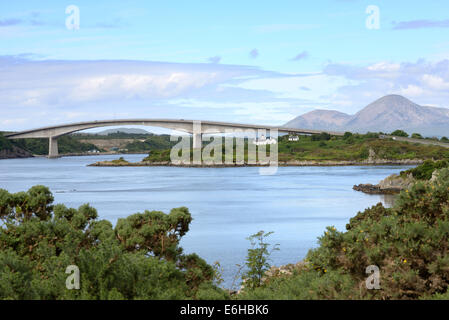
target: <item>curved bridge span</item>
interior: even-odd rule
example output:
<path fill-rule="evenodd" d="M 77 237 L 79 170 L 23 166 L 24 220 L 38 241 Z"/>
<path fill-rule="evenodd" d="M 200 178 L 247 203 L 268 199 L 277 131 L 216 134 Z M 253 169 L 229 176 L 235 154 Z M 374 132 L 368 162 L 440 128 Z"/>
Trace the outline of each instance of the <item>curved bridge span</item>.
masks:
<path fill-rule="evenodd" d="M 36 138 L 49 138 L 49 158 L 58 157 L 58 151 L 57 138 L 64 135 L 92 128 L 112 126 L 133 125 L 160 127 L 189 133 L 193 135 L 193 148 L 201 148 L 202 134 L 227 133 L 249 130 L 276 130 L 279 132 L 299 134 L 318 134 L 324 132 L 334 135 L 344 135 L 340 132 L 325 131 L 260 125 L 244 124 L 225 122 L 206 121 L 198 120 L 170 119 L 122 119 L 120 120 L 108 120 L 84 122 L 65 124 L 40 128 L 12 133 L 5 135 L 9 139 Z"/>

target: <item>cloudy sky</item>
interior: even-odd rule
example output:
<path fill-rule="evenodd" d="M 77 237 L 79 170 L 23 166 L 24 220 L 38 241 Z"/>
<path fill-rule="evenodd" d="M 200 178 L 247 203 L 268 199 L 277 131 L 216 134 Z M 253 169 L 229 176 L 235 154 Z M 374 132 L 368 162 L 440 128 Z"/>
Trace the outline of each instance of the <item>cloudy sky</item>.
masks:
<path fill-rule="evenodd" d="M 333 109 L 352 114 L 383 95 L 394 93 L 403 95 L 419 104 L 449 108 L 449 2 L 445 0 L 419 1 L 390 0 L 240 1 L 68 1 L 0 1 L 0 130 L 21 130 L 46 125 L 87 120 L 123 118 L 183 118 L 267 124 L 282 124 L 299 115 L 314 109 Z M 65 11 L 70 4 L 79 8 L 79 28 L 76 28 L 76 11 Z M 378 29 L 376 25 L 376 11 L 378 7 Z"/>

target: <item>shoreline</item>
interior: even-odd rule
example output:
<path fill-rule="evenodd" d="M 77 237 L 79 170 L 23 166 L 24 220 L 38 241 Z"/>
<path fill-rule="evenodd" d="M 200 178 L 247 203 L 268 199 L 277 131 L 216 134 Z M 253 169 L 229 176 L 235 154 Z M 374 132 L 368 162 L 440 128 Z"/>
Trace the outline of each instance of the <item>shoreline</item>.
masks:
<path fill-rule="evenodd" d="M 123 153 L 107 152 L 104 152 L 100 153 L 70 153 L 60 154 L 56 157 L 54 158 L 73 157 L 94 156 L 115 155 L 119 156 L 128 155 L 148 155 L 148 153 L 146 152 L 137 152 Z M 29 156 L 21 157 L 16 156 L 14 157 L 0 157 L 0 160 L 22 159 L 37 158 L 48 158 L 48 155 L 41 155 L 33 154 Z"/>
<path fill-rule="evenodd" d="M 113 155 L 121 156 L 126 155 L 132 155 L 139 154 L 146 155 L 149 153 L 145 152 L 139 152 L 133 153 L 135 152 L 127 153 L 105 152 L 101 152 L 99 153 L 71 153 L 59 154 L 57 158 L 68 157 L 75 157 L 90 156 L 94 156 Z M 40 158 L 46 158 L 49 156 L 47 155 L 34 155 L 31 157 Z"/>
<path fill-rule="evenodd" d="M 371 166 L 404 165 L 417 165 L 422 164 L 425 160 L 415 159 L 405 159 L 403 160 L 376 160 L 354 161 L 343 160 L 341 161 L 334 161 L 324 160 L 326 161 L 312 160 L 294 161 L 278 162 L 276 166 L 283 167 L 295 166 L 302 167 L 312 167 L 314 166 L 319 167 L 342 166 Z M 203 168 L 251 167 L 268 167 L 271 165 L 262 163 L 250 164 L 209 164 L 205 163 L 199 164 L 175 164 L 168 161 L 162 162 L 143 162 L 145 161 L 131 163 L 127 162 L 119 163 L 115 163 L 111 161 L 101 161 L 87 165 L 87 166 L 96 167 L 146 167 L 161 166 Z"/>
<path fill-rule="evenodd" d="M 353 186 L 353 190 L 365 193 L 365 194 L 378 195 L 395 195 L 400 193 L 400 192 L 404 189 L 399 187 L 383 188 L 378 184 L 375 185 L 371 184 L 358 184 L 360 185 L 355 185 Z"/>

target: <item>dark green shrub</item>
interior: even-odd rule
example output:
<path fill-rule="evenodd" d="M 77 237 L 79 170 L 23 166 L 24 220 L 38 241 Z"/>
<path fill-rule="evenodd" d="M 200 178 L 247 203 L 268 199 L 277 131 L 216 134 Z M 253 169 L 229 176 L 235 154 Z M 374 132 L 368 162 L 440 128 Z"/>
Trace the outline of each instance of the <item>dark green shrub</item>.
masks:
<path fill-rule="evenodd" d="M 365 138 L 372 139 L 378 139 L 379 137 L 379 133 L 369 132 L 368 131 L 365 135 Z"/>
<path fill-rule="evenodd" d="M 401 130 L 396 130 L 392 132 L 391 135 L 394 136 L 403 137 L 407 137 L 409 136 L 405 131 Z"/>
<path fill-rule="evenodd" d="M 331 139 L 331 135 L 325 132 L 323 132 L 319 134 L 315 134 L 311 136 L 312 141 L 327 141 Z"/>

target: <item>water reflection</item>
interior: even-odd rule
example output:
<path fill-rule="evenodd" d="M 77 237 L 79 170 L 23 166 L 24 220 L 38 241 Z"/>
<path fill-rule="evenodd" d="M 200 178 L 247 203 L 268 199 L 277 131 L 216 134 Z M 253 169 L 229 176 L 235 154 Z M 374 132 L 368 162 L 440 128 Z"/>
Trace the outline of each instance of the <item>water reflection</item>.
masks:
<path fill-rule="evenodd" d="M 388 194 L 386 195 L 382 195 L 382 201 L 384 205 L 384 206 L 390 208 L 394 206 L 399 196 L 399 194 Z"/>

